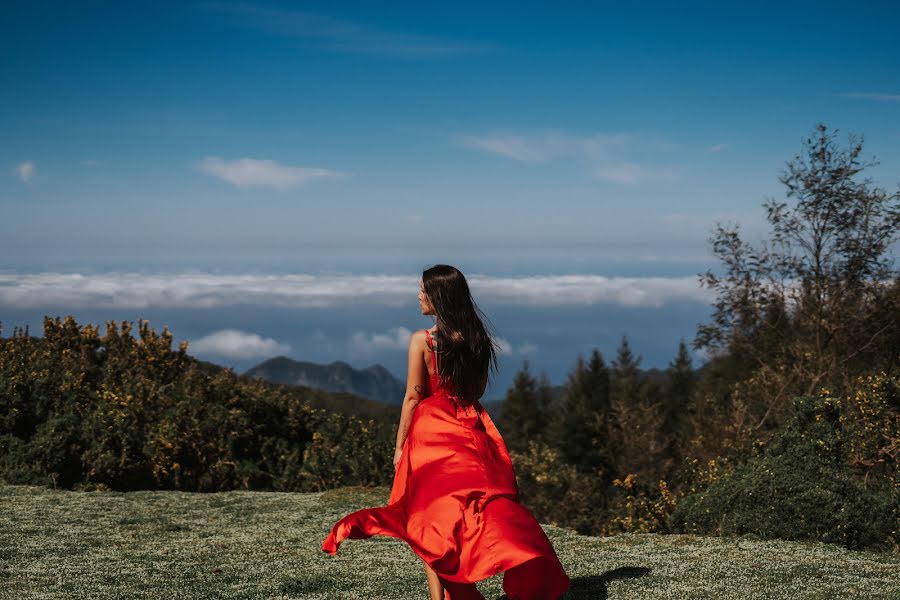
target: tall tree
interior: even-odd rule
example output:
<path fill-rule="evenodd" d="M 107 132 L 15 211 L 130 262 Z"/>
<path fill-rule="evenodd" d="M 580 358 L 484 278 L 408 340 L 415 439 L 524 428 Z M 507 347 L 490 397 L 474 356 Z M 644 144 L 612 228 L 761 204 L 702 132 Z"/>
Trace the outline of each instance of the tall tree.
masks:
<path fill-rule="evenodd" d="M 580 354 L 569 376 L 563 398 L 548 427 L 548 439 L 552 445 L 558 448 L 563 460 L 585 473 L 600 471 L 609 477 L 611 450 L 607 433 L 609 414 L 610 375 L 601 353 L 595 347 L 586 363 Z"/>
<path fill-rule="evenodd" d="M 728 361 L 734 374 L 728 400 L 732 421 L 727 426 L 749 439 L 773 429 L 791 413 L 790 398 L 826 387 L 839 394 L 851 389 L 854 376 L 870 370 L 890 369 L 898 359 L 895 344 L 900 326 L 898 296 L 900 276 L 887 252 L 900 230 L 900 191 L 889 194 L 860 173 L 878 162 L 862 160 L 862 137 L 851 135 L 846 149 L 837 145 L 835 132 L 820 123 L 779 178 L 791 204 L 770 199 L 764 204 L 771 231 L 758 247 L 741 239 L 738 226 L 717 225 L 710 241 L 726 272 L 721 276 L 709 271 L 701 275 L 701 284 L 718 292 L 711 323 L 699 326 L 693 346 L 708 352 L 716 362 Z"/>
<path fill-rule="evenodd" d="M 528 440 L 541 438 L 546 428 L 548 415 L 547 411 L 550 398 L 549 387 L 545 374 L 538 381 L 529 371 L 529 362 L 525 359 L 502 403 L 498 423 L 509 451 L 523 452 L 527 450 Z"/>
<path fill-rule="evenodd" d="M 639 368 L 642 358 L 633 353 L 627 338 L 623 335 L 613 364 L 611 384 L 609 442 L 615 451 L 613 455 L 613 470 L 616 477 L 623 477 L 630 473 L 636 474 L 644 483 L 649 484 L 670 468 L 670 464 L 661 460 L 666 441 L 663 429 L 662 398 L 663 390 L 660 384 L 653 381 L 645 381 Z"/>
<path fill-rule="evenodd" d="M 692 361 L 686 342 L 682 339 L 679 344 L 677 355 L 669 364 L 667 370 L 668 379 L 664 399 L 662 430 L 669 438 L 666 450 L 667 457 L 677 460 L 683 446 L 682 441 L 687 434 L 685 430 L 688 422 L 688 412 L 691 398 L 695 386 L 696 376 L 692 366 Z"/>
<path fill-rule="evenodd" d="M 617 350 L 616 359 L 612 362 L 613 373 L 611 394 L 613 401 L 617 402 L 621 408 L 625 409 L 636 404 L 640 383 L 640 371 L 639 367 L 642 357 L 633 355 L 627 336 L 623 335 Z"/>

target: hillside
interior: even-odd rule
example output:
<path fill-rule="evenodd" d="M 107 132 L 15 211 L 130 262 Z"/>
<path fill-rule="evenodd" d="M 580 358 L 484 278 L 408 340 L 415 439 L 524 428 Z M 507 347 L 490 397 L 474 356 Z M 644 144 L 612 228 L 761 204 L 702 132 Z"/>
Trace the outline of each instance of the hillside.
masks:
<path fill-rule="evenodd" d="M 401 541 L 384 537 L 345 541 L 336 557 L 322 553 L 319 545 L 333 523 L 347 513 L 362 507 L 382 505 L 389 494 L 387 488 L 344 488 L 317 493 L 228 492 L 203 494 L 179 492 L 72 492 L 39 487 L 0 485 L 0 598 L 213 598 L 394 599 L 427 598 L 425 573 L 418 558 Z M 717 599 L 900 598 L 900 556 L 854 551 L 831 545 L 700 537 L 687 535 L 627 534 L 603 538 L 582 536 L 548 524 L 544 527 L 574 583 L 567 598 L 615 599 L 710 598 Z M 501 574 L 478 585 L 488 599 L 502 598 Z"/>
<path fill-rule="evenodd" d="M 294 360 L 283 356 L 278 356 L 267 360 L 246 371 L 244 375 L 273 383 L 304 386 L 330 392 L 346 392 L 393 405 L 401 404 L 406 388 L 405 383 L 398 379 L 381 365 L 375 365 L 359 370 L 342 361 L 336 361 L 326 365 L 311 362 Z"/>

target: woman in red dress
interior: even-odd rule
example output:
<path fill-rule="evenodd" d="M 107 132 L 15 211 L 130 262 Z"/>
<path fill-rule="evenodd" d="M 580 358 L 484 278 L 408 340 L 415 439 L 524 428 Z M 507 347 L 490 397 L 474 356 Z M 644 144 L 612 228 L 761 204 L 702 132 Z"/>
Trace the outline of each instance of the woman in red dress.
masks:
<path fill-rule="evenodd" d="M 479 401 L 486 388 L 491 369 L 496 370 L 496 343 L 484 325 L 483 314 L 472 299 L 466 279 L 458 269 L 448 265 L 436 265 L 423 272 L 419 299 L 422 313 L 436 318 L 433 329 L 413 332 L 409 343 L 407 388 L 402 407 L 394 463 L 396 469 L 388 505 L 355 511 L 336 523 L 322 544 L 323 551 L 334 556 L 344 538 L 364 539 L 378 534 L 403 539 L 425 564 L 432 600 L 484 599 L 474 583 L 504 571 L 503 588 L 509 600 L 556 600 L 568 589 L 570 581 L 543 529 L 527 508 L 518 502 L 517 482 L 506 445 L 493 422 Z"/>

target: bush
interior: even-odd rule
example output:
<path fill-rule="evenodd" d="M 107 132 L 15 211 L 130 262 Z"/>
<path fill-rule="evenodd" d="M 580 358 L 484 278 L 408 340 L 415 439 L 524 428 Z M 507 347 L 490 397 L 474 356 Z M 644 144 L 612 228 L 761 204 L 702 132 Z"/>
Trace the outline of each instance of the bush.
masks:
<path fill-rule="evenodd" d="M 526 452 L 509 452 L 514 465 L 519 493 L 519 499 L 539 521 L 573 529 L 582 535 L 601 535 L 603 528 L 608 500 L 604 492 L 602 472 L 585 473 L 577 470 L 575 466 L 565 463 L 558 450 L 544 443 L 529 439 Z"/>
<path fill-rule="evenodd" d="M 900 493 L 886 480 L 871 481 L 868 487 L 856 477 L 848 460 L 852 447 L 851 436 L 856 428 L 844 428 L 846 418 L 844 401 L 824 395 L 796 397 L 793 418 L 768 447 L 761 448 L 746 464 L 736 468 L 733 472 L 712 482 L 708 489 L 687 495 L 679 500 L 671 518 L 672 527 L 683 532 L 722 535 L 750 535 L 766 538 L 818 541 L 839 544 L 852 549 L 886 549 L 895 542 L 897 520 L 900 515 Z"/>
<path fill-rule="evenodd" d="M 105 336 L 94 325 L 78 326 L 73 317 L 44 319 L 44 337 L 34 337 L 18 328 L 9 339 L 0 339 L 0 482 L 50 485 L 74 489 L 173 489 L 204 492 L 243 489 L 289 491 L 312 491 L 340 485 L 383 485 L 391 483 L 393 439 L 389 426 L 314 407 L 305 397 L 322 393 L 297 391 L 236 375 L 232 370 L 202 363 L 186 354 L 187 342 L 172 350 L 173 335 L 166 329 L 159 335 L 142 320 L 136 340 L 130 322 L 108 322 Z"/>
<path fill-rule="evenodd" d="M 670 516 L 677 504 L 677 499 L 670 493 L 667 482 L 661 478 L 653 490 L 639 484 L 637 474 L 629 473 L 625 478 L 613 480 L 613 484 L 625 493 L 612 504 L 611 517 L 603 529 L 603 535 L 614 535 L 618 533 L 649 533 L 653 532 L 668 533 Z"/>

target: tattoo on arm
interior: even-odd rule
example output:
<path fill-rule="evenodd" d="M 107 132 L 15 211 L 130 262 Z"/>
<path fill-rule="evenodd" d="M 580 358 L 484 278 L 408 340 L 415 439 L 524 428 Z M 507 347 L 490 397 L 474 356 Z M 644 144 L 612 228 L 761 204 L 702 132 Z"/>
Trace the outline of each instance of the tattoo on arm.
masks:
<path fill-rule="evenodd" d="M 423 395 L 423 388 L 421 384 L 416 384 L 414 387 L 415 391 L 418 393 L 420 397 Z"/>

